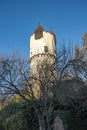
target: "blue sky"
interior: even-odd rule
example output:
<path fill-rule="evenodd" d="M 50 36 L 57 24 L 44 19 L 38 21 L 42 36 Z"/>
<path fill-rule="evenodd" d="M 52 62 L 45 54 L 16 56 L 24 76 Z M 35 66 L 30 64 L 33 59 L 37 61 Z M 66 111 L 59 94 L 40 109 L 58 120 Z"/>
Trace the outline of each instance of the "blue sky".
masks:
<path fill-rule="evenodd" d="M 29 55 L 29 39 L 32 34 L 37 26 L 39 22 L 40 22 L 44 29 L 46 30 L 52 29 L 56 36 L 57 42 L 57 46 L 60 44 L 61 40 L 65 40 L 66 42 L 65 41 L 66 45 L 70 41 L 74 44 L 83 42 L 82 41 L 81 38 L 82 38 L 82 34 L 85 32 L 87 32 L 87 0 L 0 0 L 0 55 L 4 55 L 14 53 L 18 53 L 22 56 L 24 57 L 28 57 Z"/>

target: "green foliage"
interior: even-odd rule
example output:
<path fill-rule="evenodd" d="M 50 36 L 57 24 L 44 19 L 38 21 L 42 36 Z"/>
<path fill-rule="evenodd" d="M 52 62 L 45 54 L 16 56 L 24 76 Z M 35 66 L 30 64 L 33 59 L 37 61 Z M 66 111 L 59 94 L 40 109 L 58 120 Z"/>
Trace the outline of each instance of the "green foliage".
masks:
<path fill-rule="evenodd" d="M 5 123 L 4 124 L 6 130 L 27 130 L 27 126 L 26 128 L 27 124 L 26 126 L 26 120 L 23 115 L 22 112 L 18 111 L 20 112 L 18 112 L 15 114 L 7 118 Z"/>
<path fill-rule="evenodd" d="M 28 130 L 26 129 L 34 130 L 38 130 L 38 125 L 39 127 L 38 123 L 38 119 L 36 114 L 34 110 L 29 103 L 25 102 L 26 101 L 23 101 L 16 103 L 17 102 L 11 103 L 3 109 L 0 111 L 0 118 L 1 122 L 3 125 L 5 129 L 6 130 Z"/>
<path fill-rule="evenodd" d="M 0 111 L 0 119 L 3 121 L 7 120 L 5 119 L 7 118 L 14 114 L 18 111 L 18 108 L 19 104 L 17 103 L 11 103 L 8 105 Z"/>
<path fill-rule="evenodd" d="M 29 129 L 30 130 L 38 130 L 39 127 L 38 118 L 33 107 L 32 108 L 30 104 L 32 103 L 32 100 L 29 105 L 29 103 L 25 102 L 20 103 L 20 105 L 22 109 L 21 108 L 23 115 L 24 113 L 24 117 L 25 117 L 27 121 L 27 125 Z"/>
<path fill-rule="evenodd" d="M 84 130 L 82 129 L 87 130 L 87 114 L 86 112 L 84 117 L 84 113 L 80 114 L 79 115 L 79 111 L 77 111 L 73 109 L 74 110 L 72 110 L 68 113 L 67 118 L 68 130 Z"/>

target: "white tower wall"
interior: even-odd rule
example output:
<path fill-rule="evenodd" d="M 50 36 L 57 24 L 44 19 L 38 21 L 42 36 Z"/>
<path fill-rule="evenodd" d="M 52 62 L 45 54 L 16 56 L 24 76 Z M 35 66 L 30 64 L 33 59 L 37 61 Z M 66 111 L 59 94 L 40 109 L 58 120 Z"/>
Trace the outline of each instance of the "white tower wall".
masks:
<path fill-rule="evenodd" d="M 44 50 L 44 46 L 47 46 L 48 48 L 48 53 L 53 54 L 51 55 L 55 55 L 55 50 L 56 50 L 55 46 L 55 42 L 54 37 L 51 33 L 47 32 L 43 32 L 43 37 L 41 39 L 35 40 L 35 34 L 32 35 L 30 39 L 30 58 L 31 58 L 35 55 L 39 54 L 40 53 L 45 53 Z"/>
<path fill-rule="evenodd" d="M 41 30 L 42 28 L 39 24 L 39 27 L 37 29 L 37 34 L 39 31 L 39 35 L 38 33 L 39 36 L 41 32 L 42 34 L 42 36 L 41 37 L 36 39 L 35 36 L 36 34 L 35 33 L 31 36 L 30 41 L 30 60 L 31 70 L 31 74 L 33 74 L 37 73 L 38 66 L 45 60 L 50 64 L 53 64 L 55 62 L 56 54 L 56 47 L 55 38 L 54 34 L 53 34 L 50 32 L 46 32 L 42 30 L 42 33 Z"/>

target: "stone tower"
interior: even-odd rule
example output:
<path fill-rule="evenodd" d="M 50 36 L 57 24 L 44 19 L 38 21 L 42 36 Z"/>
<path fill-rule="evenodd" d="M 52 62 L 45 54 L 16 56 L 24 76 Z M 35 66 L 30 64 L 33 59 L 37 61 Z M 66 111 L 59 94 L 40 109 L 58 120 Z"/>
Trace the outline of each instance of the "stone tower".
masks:
<path fill-rule="evenodd" d="M 55 63 L 56 55 L 56 39 L 54 33 L 53 34 L 52 30 L 48 31 L 45 31 L 40 24 L 39 24 L 35 30 L 33 34 L 30 38 L 30 61 L 31 71 L 31 75 L 34 74 L 36 74 L 38 69 L 38 68 L 43 61 L 44 61 L 49 64 L 53 64 Z"/>

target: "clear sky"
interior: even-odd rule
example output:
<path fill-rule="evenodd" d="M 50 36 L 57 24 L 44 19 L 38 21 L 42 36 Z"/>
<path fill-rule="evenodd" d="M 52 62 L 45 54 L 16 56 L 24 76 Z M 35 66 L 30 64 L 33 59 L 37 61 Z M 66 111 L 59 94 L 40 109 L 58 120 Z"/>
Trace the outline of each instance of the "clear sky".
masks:
<path fill-rule="evenodd" d="M 9 54 L 14 52 L 17 53 L 17 52 L 24 57 L 28 57 L 29 55 L 29 39 L 32 34 L 39 23 L 41 23 L 41 24 L 45 30 L 49 30 L 51 27 L 56 36 L 57 42 L 57 46 L 60 42 L 60 41 L 65 39 L 66 43 L 70 41 L 73 41 L 73 44 L 78 42 L 81 43 L 82 34 L 85 32 L 87 32 L 87 0 L 0 0 L 0 55 L 4 55 Z"/>

